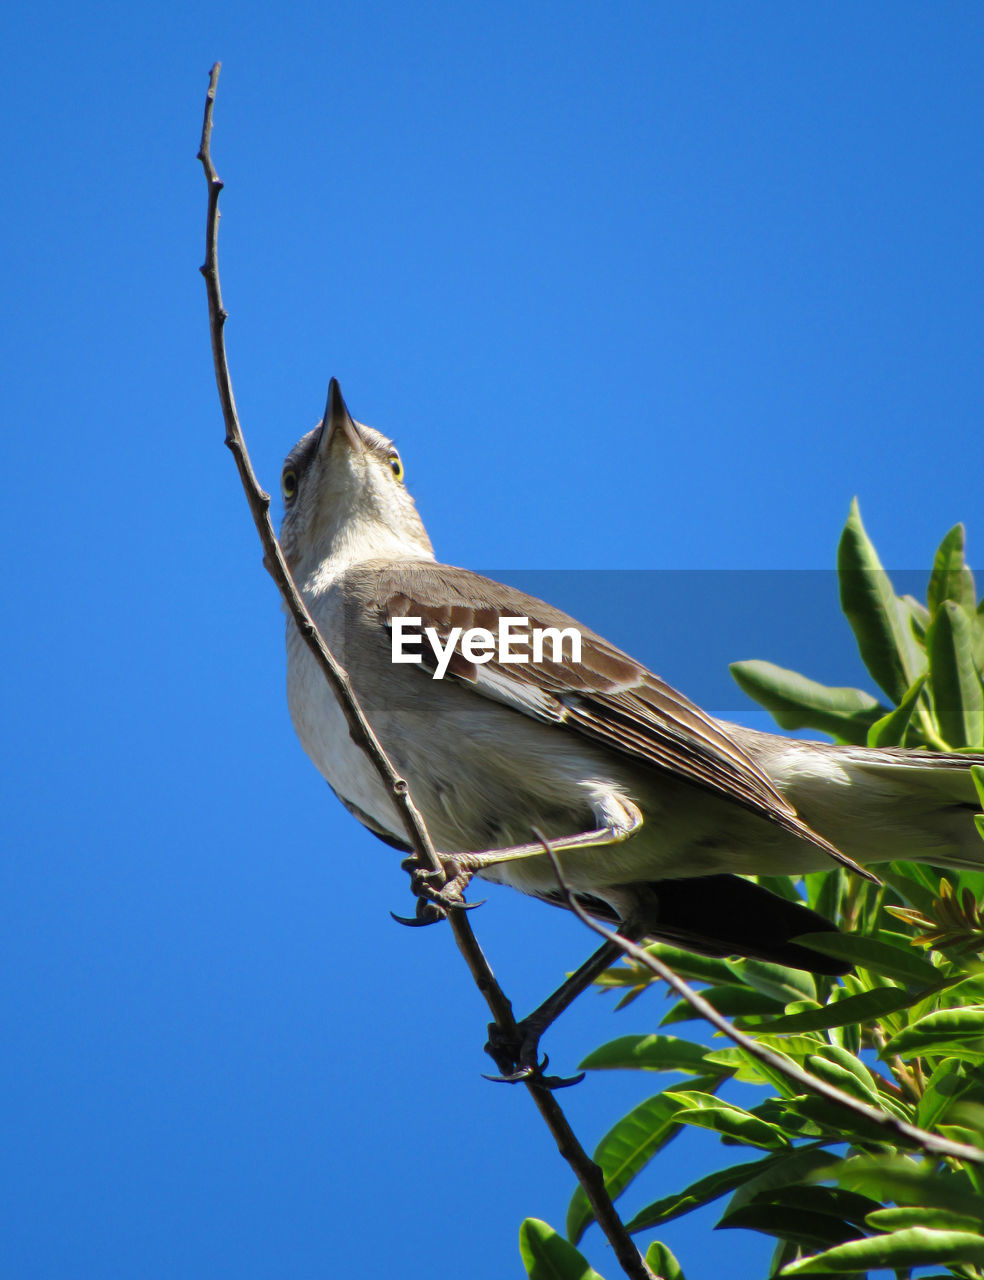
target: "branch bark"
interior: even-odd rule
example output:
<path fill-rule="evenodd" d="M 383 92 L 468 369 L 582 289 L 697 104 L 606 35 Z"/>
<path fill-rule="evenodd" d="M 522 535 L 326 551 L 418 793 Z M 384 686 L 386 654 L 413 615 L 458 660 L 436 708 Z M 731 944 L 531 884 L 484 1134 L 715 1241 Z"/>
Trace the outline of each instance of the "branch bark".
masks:
<path fill-rule="evenodd" d="M 323 640 L 290 574 L 270 518 L 270 497 L 260 485 L 251 464 L 237 412 L 225 346 L 224 327 L 228 315 L 223 306 L 218 267 L 219 196 L 223 188 L 211 158 L 211 140 L 215 97 L 221 62 L 211 68 L 198 157 L 204 169 L 208 190 L 205 264 L 200 268 L 206 284 L 213 363 L 226 432 L 225 443 L 232 453 L 264 552 L 264 564 L 273 578 L 296 626 L 315 658 L 341 706 L 352 735 L 389 788 L 418 864 L 442 875 L 444 869 L 406 783 L 392 765 L 362 709 L 345 672 Z M 656 1280 L 624 1226 L 605 1187 L 602 1171 L 586 1154 L 551 1091 L 532 1078 L 524 1082 L 560 1151 L 576 1176 L 625 1274 L 632 1280 Z M 513 1039 L 518 1033 L 512 1009 L 474 935 L 463 907 L 451 906 L 447 916 L 455 941 L 501 1032 Z"/>

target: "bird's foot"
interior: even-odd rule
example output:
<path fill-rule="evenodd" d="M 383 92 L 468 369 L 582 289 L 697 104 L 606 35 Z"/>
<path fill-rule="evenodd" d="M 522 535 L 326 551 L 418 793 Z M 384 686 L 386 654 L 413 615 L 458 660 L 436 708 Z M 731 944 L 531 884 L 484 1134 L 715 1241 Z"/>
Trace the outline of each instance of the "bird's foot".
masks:
<path fill-rule="evenodd" d="M 464 898 L 465 891 L 473 875 L 471 871 L 462 870 L 453 857 L 441 856 L 442 867 L 439 871 L 422 865 L 415 854 L 404 859 L 400 866 L 410 874 L 411 889 L 417 899 L 415 917 L 403 917 L 391 912 L 394 919 L 403 924 L 415 927 L 436 923 L 446 918 L 449 911 L 473 909 L 483 903 L 467 903 Z"/>
<path fill-rule="evenodd" d="M 531 1081 L 551 1090 L 567 1087 L 581 1082 L 584 1078 L 584 1071 L 572 1077 L 550 1076 L 544 1074 L 550 1060 L 545 1053 L 541 1059 L 539 1053 L 539 1039 L 542 1028 L 530 1020 L 516 1024 L 516 1036 L 507 1035 L 496 1023 L 489 1023 L 489 1039 L 484 1049 L 493 1059 L 501 1074 L 484 1076 L 493 1082 L 516 1083 Z"/>

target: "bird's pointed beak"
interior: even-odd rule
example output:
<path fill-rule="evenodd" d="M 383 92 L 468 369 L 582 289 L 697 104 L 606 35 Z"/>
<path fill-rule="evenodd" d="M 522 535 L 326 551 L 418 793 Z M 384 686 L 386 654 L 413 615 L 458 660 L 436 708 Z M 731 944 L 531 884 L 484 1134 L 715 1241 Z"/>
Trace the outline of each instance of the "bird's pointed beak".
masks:
<path fill-rule="evenodd" d="M 342 395 L 338 381 L 334 377 L 330 380 L 319 445 L 319 452 L 325 453 L 336 437 L 344 440 L 354 450 L 361 452 L 364 446 L 358 430 L 348 410 Z"/>

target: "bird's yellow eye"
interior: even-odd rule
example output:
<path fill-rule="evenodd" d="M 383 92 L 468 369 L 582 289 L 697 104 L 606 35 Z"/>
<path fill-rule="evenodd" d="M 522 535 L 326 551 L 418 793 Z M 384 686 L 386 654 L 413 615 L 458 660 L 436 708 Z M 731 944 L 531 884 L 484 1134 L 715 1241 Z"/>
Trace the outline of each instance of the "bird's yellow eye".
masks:
<path fill-rule="evenodd" d="M 404 468 L 401 460 L 398 454 L 394 452 L 389 458 L 389 465 L 397 481 L 402 483 L 404 478 Z"/>
<path fill-rule="evenodd" d="M 283 499 L 287 503 L 293 500 L 297 492 L 297 476 L 294 470 L 290 469 L 283 472 L 281 485 Z"/>

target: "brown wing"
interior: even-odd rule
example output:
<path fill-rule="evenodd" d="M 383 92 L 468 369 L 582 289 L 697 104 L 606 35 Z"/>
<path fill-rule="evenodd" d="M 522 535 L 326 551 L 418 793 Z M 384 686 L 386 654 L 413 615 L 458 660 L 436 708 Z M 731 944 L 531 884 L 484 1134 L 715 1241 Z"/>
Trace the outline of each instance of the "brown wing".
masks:
<path fill-rule="evenodd" d="M 479 666 L 454 651 L 447 676 L 470 684 L 475 691 L 531 716 L 563 727 L 603 746 L 722 795 L 824 850 L 833 858 L 869 879 L 874 878 L 803 822 L 769 777 L 712 718 L 642 665 L 567 615 L 538 599 L 467 570 L 426 561 L 405 561 L 363 565 L 346 576 L 347 589 L 361 604 L 377 612 L 382 628 L 396 617 L 421 617 L 423 627 L 434 627 L 444 645 L 453 628 L 484 628 L 496 634 L 500 617 L 527 617 L 531 628 L 576 628 L 581 636 L 581 663 L 545 661 L 505 665 L 495 658 Z M 433 665 L 433 654 L 423 645 L 424 665 Z"/>

